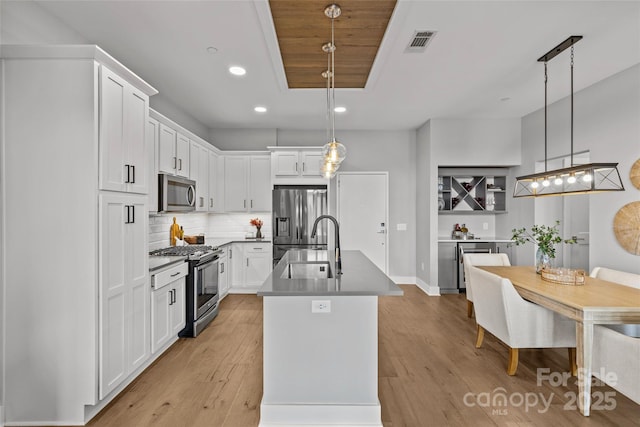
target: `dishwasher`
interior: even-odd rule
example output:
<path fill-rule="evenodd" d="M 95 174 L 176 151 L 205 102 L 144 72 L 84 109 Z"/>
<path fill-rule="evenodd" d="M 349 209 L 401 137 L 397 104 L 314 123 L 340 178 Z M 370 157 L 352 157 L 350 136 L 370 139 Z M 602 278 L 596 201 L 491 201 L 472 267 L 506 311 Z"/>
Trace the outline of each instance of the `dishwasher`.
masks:
<path fill-rule="evenodd" d="M 457 268 L 457 284 L 459 292 L 466 292 L 466 285 L 464 275 L 464 271 L 463 258 L 464 254 L 477 253 L 496 253 L 496 242 L 457 242 L 457 252 L 456 250 L 457 258 L 456 262 Z"/>

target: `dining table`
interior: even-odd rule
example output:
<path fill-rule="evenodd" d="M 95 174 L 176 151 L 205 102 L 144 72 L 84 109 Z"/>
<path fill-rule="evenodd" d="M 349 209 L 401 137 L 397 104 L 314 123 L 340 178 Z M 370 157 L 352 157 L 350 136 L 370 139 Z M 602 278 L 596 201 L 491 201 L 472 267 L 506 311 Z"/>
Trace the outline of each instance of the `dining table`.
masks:
<path fill-rule="evenodd" d="M 534 266 L 478 266 L 476 267 L 510 280 L 517 292 L 525 299 L 572 319 L 576 321 L 576 343 L 578 382 L 578 407 L 583 416 L 589 416 L 591 404 L 591 386 L 594 325 L 629 324 L 640 324 L 640 289 L 586 276 L 583 285 L 558 283 L 545 280 L 535 270 Z"/>

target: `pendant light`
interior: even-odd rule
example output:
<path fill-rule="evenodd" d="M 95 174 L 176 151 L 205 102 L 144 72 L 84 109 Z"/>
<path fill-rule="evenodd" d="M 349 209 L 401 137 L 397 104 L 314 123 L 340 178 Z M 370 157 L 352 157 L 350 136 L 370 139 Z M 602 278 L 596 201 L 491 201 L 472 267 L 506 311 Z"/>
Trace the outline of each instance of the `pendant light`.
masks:
<path fill-rule="evenodd" d="M 582 36 L 573 35 L 538 59 L 538 62 L 544 62 L 544 81 L 545 91 L 544 124 L 545 172 L 516 177 L 513 198 L 524 197 L 557 196 L 594 193 L 609 191 L 625 191 L 617 167 L 618 163 L 594 163 L 579 165 L 574 165 L 573 140 L 573 123 L 574 109 L 573 96 L 574 44 L 581 40 Z M 570 167 L 548 171 L 547 166 L 547 62 L 570 47 L 571 49 L 570 67 L 571 73 L 571 96 L 570 101 L 571 107 L 570 132 Z"/>
<path fill-rule="evenodd" d="M 335 4 L 331 4 L 325 8 L 324 13 L 331 21 L 331 42 L 323 45 L 322 49 L 327 55 L 327 70 L 321 74 L 327 79 L 327 138 L 329 141 L 323 147 L 323 159 L 321 167 L 321 171 L 324 176 L 329 179 L 334 177 L 338 169 L 340 164 L 346 156 L 346 150 L 345 146 L 335 139 L 335 53 L 336 47 L 334 41 L 334 22 L 341 14 L 341 9 L 339 5 Z"/>

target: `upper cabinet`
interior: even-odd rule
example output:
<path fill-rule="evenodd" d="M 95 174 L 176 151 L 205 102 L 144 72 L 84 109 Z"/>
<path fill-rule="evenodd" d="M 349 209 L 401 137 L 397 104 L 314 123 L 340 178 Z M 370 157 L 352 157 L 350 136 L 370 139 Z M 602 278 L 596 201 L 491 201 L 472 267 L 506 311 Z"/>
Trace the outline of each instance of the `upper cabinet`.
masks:
<path fill-rule="evenodd" d="M 160 128 L 160 123 L 156 119 L 149 117 L 146 130 L 148 154 L 149 159 L 147 164 L 149 185 L 148 200 L 149 212 L 157 212 L 158 208 L 158 180 L 157 176 L 158 154 L 158 144 Z"/>
<path fill-rule="evenodd" d="M 189 138 L 163 123 L 160 126 L 158 162 L 158 169 L 159 173 L 166 173 L 185 177 L 189 177 L 190 142 Z"/>
<path fill-rule="evenodd" d="M 225 212 L 224 201 L 225 166 L 224 157 L 217 154 L 210 150 L 209 155 L 209 195 L 208 212 Z"/>
<path fill-rule="evenodd" d="M 190 159 L 189 163 L 190 167 L 190 179 L 196 181 L 196 211 L 203 212 L 208 212 L 210 203 L 209 196 L 209 150 L 194 141 L 190 141 Z"/>
<path fill-rule="evenodd" d="M 99 123 L 100 175 L 100 189 L 145 194 L 149 192 L 148 157 L 147 141 L 145 137 L 148 114 L 148 107 L 149 97 L 103 65 L 100 65 Z"/>
<path fill-rule="evenodd" d="M 475 170 L 465 174 L 463 170 L 450 175 L 442 174 L 438 176 L 438 208 L 440 214 L 453 213 L 506 213 L 506 175 L 482 175 Z"/>
<path fill-rule="evenodd" d="M 272 177 L 274 184 L 301 184 L 324 183 L 320 170 L 322 159 L 322 152 L 320 147 L 316 147 L 301 149 L 294 147 L 287 147 L 282 149 L 274 147 L 269 147 L 272 151 L 271 156 L 271 165 Z"/>
<path fill-rule="evenodd" d="M 267 212 L 271 210 L 271 186 L 270 157 L 261 155 L 249 156 L 232 155 L 234 156 L 225 156 L 225 170 L 224 174 L 225 188 L 225 212 Z"/>

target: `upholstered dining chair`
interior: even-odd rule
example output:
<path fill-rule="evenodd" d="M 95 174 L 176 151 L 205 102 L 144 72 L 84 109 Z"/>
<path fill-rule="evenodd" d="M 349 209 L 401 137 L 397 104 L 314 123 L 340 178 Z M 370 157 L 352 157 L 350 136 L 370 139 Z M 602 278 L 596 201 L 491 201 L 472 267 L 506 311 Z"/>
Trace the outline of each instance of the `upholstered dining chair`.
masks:
<path fill-rule="evenodd" d="M 474 303 L 477 326 L 476 348 L 481 348 L 485 329 L 509 347 L 509 361 L 507 371 L 508 375 L 515 375 L 518 364 L 519 348 L 548 348 L 565 347 L 569 349 L 570 372 L 575 375 L 576 369 L 575 359 L 576 355 L 576 330 L 575 321 L 554 312 L 538 305 L 525 300 L 518 294 L 510 280 L 506 279 L 472 266 L 469 271 L 474 292 Z"/>
<path fill-rule="evenodd" d="M 640 324 L 625 324 L 623 325 L 596 325 L 594 329 L 592 363 L 592 374 L 640 405 Z M 604 280 L 640 289 L 640 275 L 597 266 L 592 271 L 590 276 Z"/>
<path fill-rule="evenodd" d="M 612 269 L 601 267 L 595 267 L 592 271 L 590 275 L 592 277 L 640 289 L 640 274 L 636 274 Z M 640 324 L 625 324 L 621 325 L 606 325 L 606 327 L 617 331 L 623 334 L 637 338 L 640 337 Z"/>
<path fill-rule="evenodd" d="M 473 288 L 471 282 L 469 271 L 470 266 L 509 266 L 511 265 L 507 254 L 503 253 L 493 253 L 489 254 L 483 253 L 471 254 L 464 254 L 463 258 L 464 274 L 466 286 L 467 312 L 467 316 L 471 318 L 473 314 Z"/>

